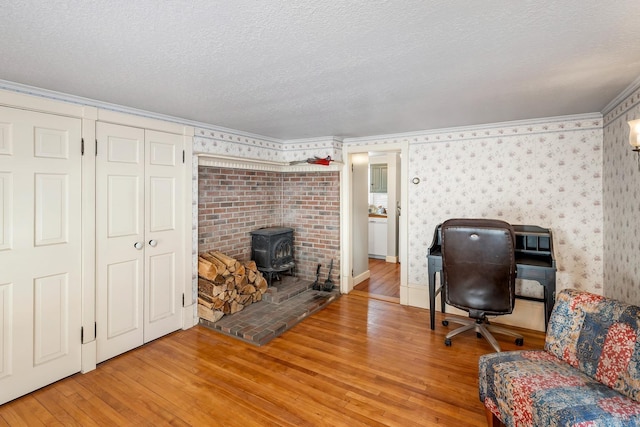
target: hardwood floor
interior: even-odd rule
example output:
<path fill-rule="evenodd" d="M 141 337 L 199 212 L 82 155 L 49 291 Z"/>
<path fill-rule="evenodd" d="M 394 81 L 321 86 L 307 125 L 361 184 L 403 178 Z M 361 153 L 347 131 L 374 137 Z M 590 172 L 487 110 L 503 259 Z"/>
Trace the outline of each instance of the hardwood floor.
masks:
<path fill-rule="evenodd" d="M 400 291 L 400 263 L 389 263 L 384 260 L 369 258 L 369 264 L 370 278 L 360 283 L 354 287 L 355 294 L 365 296 L 386 300 L 390 302 L 394 302 L 399 303 Z"/>
<path fill-rule="evenodd" d="M 74 425 L 89 426 L 93 425 L 314 426 L 486 426 L 483 406 L 478 399 L 478 356 L 491 351 L 490 344 L 471 333 L 455 337 L 451 348 L 444 345 L 444 336 L 451 327 L 441 327 L 439 312 L 436 331 L 429 330 L 429 311 L 354 295 L 345 295 L 263 347 L 250 345 L 199 326 L 171 334 L 99 365 L 97 370 L 84 374 L 77 374 L 0 407 L 0 426 Z M 524 330 L 525 347 L 518 347 L 505 337 L 497 336 L 503 349 L 542 348 L 544 335 L 540 332 Z"/>

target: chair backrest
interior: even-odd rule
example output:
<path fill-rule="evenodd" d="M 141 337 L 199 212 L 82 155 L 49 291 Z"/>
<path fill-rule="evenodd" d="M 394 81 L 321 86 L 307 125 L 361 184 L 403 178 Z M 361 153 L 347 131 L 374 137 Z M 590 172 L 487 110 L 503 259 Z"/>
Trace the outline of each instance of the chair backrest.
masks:
<path fill-rule="evenodd" d="M 479 318 L 493 314 L 508 314 L 512 312 L 515 300 L 515 289 L 516 267 L 514 250 L 515 246 L 515 238 L 512 226 L 508 223 L 500 220 L 482 219 L 449 219 L 442 224 L 442 249 L 444 289 L 447 303 L 458 308 L 469 312 L 470 317 Z"/>

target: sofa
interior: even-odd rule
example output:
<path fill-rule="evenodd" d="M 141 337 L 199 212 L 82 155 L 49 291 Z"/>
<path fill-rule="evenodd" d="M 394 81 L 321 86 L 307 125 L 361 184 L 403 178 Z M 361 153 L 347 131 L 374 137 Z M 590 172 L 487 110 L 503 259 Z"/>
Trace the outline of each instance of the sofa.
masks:
<path fill-rule="evenodd" d="M 640 308 L 587 292 L 569 289 L 559 292 L 549 322 L 543 350 L 526 350 L 494 353 L 481 356 L 479 362 L 479 399 L 484 403 L 489 425 L 526 426 L 573 426 L 580 427 L 603 426 L 640 426 Z"/>

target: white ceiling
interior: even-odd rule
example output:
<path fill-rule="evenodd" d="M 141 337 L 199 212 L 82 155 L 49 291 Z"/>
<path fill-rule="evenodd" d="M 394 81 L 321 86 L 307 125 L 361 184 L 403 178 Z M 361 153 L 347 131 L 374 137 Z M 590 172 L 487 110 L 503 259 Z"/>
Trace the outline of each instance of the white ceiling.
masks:
<path fill-rule="evenodd" d="M 190 120 L 281 139 L 293 139 L 326 136 L 350 137 L 375 135 L 603 111 L 604 107 L 640 76 L 640 3 L 636 0 L 541 0 L 533 1 L 493 0 L 299 0 L 279 1 L 223 0 L 4 0 L 0 12 L 0 79 Z"/>

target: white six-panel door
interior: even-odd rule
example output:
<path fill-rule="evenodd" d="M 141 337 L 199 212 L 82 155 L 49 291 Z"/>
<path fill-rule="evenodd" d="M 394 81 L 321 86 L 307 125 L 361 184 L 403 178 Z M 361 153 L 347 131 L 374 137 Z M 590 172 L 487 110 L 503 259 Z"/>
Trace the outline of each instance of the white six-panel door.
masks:
<path fill-rule="evenodd" d="M 0 107 L 0 404 L 79 371 L 81 363 L 81 121 L 77 119 Z"/>
<path fill-rule="evenodd" d="M 184 210 L 180 202 L 183 198 L 183 165 L 182 160 L 183 146 L 182 137 L 178 135 L 146 130 L 145 135 L 146 158 L 145 163 L 145 292 L 144 307 L 144 342 L 150 341 L 182 327 L 182 317 L 181 310 L 182 304 L 184 268 L 183 230 Z"/>
<path fill-rule="evenodd" d="M 178 200 L 182 200 L 182 136 L 99 122 L 96 126 L 98 150 L 96 161 L 96 274 L 97 361 L 101 362 L 181 327 L 182 277 L 184 266 L 183 245 L 180 238 L 183 216 Z"/>
<path fill-rule="evenodd" d="M 98 363 L 141 345 L 143 341 L 144 253 L 144 130 L 110 124 L 96 123 L 96 132 L 98 148 L 96 159 L 96 285 L 97 359 Z"/>

